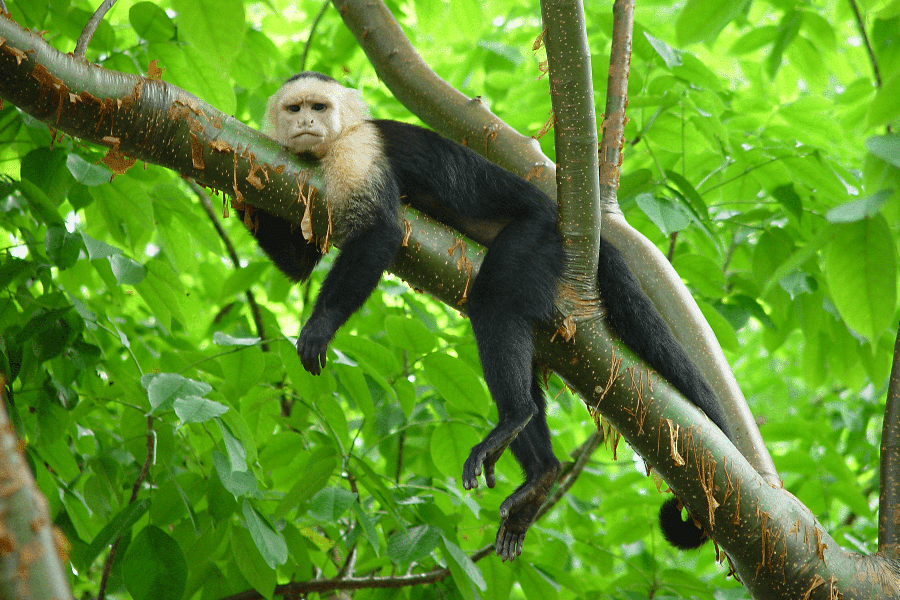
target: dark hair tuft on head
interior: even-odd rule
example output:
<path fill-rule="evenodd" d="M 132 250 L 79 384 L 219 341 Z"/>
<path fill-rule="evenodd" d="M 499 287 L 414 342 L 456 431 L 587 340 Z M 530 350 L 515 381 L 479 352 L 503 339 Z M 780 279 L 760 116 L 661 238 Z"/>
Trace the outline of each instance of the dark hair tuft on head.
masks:
<path fill-rule="evenodd" d="M 296 80 L 309 78 L 316 79 L 321 81 L 328 82 L 339 83 L 335 79 L 331 77 L 315 71 L 304 71 L 294 75 L 285 81 L 285 84 Z"/>

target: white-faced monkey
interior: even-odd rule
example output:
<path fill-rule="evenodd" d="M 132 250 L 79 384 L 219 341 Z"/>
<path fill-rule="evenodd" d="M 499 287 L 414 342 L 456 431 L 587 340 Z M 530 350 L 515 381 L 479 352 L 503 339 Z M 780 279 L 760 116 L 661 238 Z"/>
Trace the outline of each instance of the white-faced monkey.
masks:
<path fill-rule="evenodd" d="M 462 146 L 421 127 L 388 120 L 369 120 L 367 108 L 357 92 L 318 72 L 303 72 L 289 79 L 268 102 L 266 132 L 295 153 L 318 162 L 322 167 L 340 251 L 320 290 L 311 315 L 300 334 L 296 348 L 305 370 L 318 375 L 325 364 L 327 347 L 336 332 L 367 299 L 399 249 L 404 234 L 398 211 L 401 201 L 451 226 L 457 217 L 507 222 L 492 241 L 470 290 L 467 308 L 487 384 L 498 409 L 499 422 L 481 443 L 475 445 L 464 465 L 462 481 L 466 489 L 475 488 L 483 471 L 488 488 L 495 485 L 494 464 L 508 446 L 524 471 L 525 481 L 500 506 L 501 523 L 495 545 L 497 554 L 510 561 L 520 554 L 525 535 L 557 475 L 559 464 L 553 453 L 545 413 L 545 400 L 535 372 L 532 327 L 536 321 L 552 319 L 557 283 L 563 271 L 564 256 L 555 203 L 533 185 Z M 617 250 L 602 240 L 597 282 L 610 326 L 623 342 L 726 431 L 726 421 L 713 391 L 677 342 Z M 319 246 L 286 221 L 258 210 L 255 237 L 274 263 L 293 280 L 306 280 L 322 255 Z M 660 518 L 666 538 L 680 548 L 698 547 L 706 537 L 691 521 L 683 521 L 674 498 L 665 504 Z"/>

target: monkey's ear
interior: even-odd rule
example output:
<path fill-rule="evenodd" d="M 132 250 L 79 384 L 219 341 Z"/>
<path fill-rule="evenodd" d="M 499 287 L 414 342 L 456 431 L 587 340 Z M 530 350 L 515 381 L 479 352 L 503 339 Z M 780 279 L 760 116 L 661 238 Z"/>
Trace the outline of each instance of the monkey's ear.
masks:
<path fill-rule="evenodd" d="M 270 137 L 278 138 L 278 109 L 282 95 L 282 89 L 280 89 L 268 99 L 265 115 L 263 121 L 263 133 Z"/>

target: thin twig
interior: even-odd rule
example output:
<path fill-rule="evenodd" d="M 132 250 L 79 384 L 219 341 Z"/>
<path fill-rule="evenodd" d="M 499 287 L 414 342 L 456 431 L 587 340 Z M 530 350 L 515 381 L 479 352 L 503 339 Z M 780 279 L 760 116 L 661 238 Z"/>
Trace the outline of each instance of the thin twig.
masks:
<path fill-rule="evenodd" d="M 87 48 L 96 30 L 103 18 L 110 9 L 115 4 L 116 0 L 104 0 L 100 7 L 94 13 L 85 26 L 80 37 L 77 41 L 74 55 L 75 57 L 84 59 Z"/>
<path fill-rule="evenodd" d="M 856 0 L 849 0 L 849 4 L 856 20 L 860 34 L 863 39 L 864 45 L 867 51 L 872 66 L 877 88 L 882 88 L 882 82 L 878 62 L 867 33 L 863 19 L 858 6 Z"/>
<path fill-rule="evenodd" d="M 153 429 L 153 417 L 147 415 L 147 454 L 138 477 L 133 485 L 131 496 L 129 500 L 129 504 L 134 503 L 147 476 L 155 455 L 155 433 Z M 104 600 L 106 588 L 117 551 L 118 546 L 122 538 L 119 536 L 112 545 L 109 553 L 105 561 L 97 597 L 97 600 Z"/>
<path fill-rule="evenodd" d="M 300 70 L 305 72 L 308 55 L 318 25 L 323 17 L 325 12 L 331 3 L 331 0 L 324 0 L 320 9 L 312 24 L 308 38 L 304 47 L 301 59 Z"/>

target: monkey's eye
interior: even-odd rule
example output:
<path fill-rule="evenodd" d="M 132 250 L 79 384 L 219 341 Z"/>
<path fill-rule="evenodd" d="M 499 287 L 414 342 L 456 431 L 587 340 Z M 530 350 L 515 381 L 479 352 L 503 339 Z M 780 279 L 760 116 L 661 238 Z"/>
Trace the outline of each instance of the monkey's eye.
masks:
<path fill-rule="evenodd" d="M 313 110 L 319 112 L 324 111 L 327 109 L 327 105 L 323 103 L 315 103 L 311 106 Z"/>
<path fill-rule="evenodd" d="M 285 108 L 290 112 L 295 113 L 300 112 L 300 106 L 297 104 L 291 104 L 293 105 L 289 105 Z"/>

